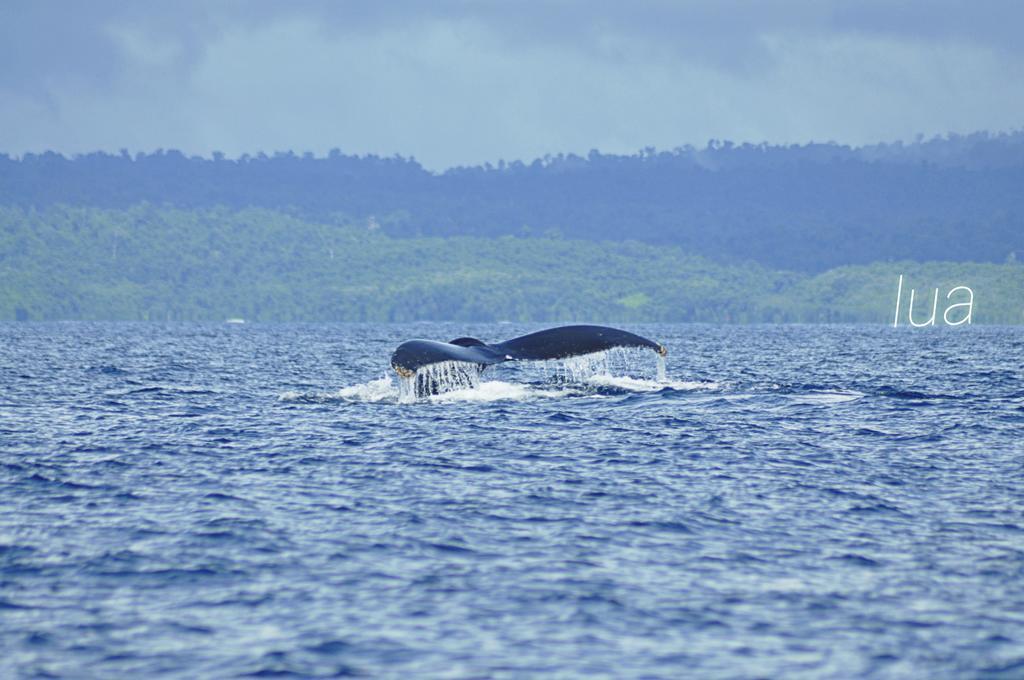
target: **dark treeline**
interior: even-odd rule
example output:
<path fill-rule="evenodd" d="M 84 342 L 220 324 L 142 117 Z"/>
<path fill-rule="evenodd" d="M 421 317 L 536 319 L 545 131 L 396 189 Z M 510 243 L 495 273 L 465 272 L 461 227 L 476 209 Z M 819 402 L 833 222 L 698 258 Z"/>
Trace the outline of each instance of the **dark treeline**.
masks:
<path fill-rule="evenodd" d="M 0 320 L 112 319 L 174 321 L 193 320 L 220 321 L 237 315 L 253 321 L 407 321 L 424 319 L 477 321 L 586 322 L 690 321 L 707 322 L 892 322 L 899 275 L 906 275 L 904 298 L 916 287 L 916 319 L 925 320 L 936 299 L 941 322 L 950 288 L 968 284 L 976 293 L 975 323 L 1023 323 L 1024 265 L 933 262 L 899 262 L 841 267 L 814 275 L 769 269 L 758 265 L 715 263 L 672 246 L 658 246 L 636 242 L 504 237 L 395 238 L 360 225 L 312 222 L 266 209 L 175 209 L 142 204 L 125 209 L 51 207 L 44 210 L 0 207 Z"/>
<path fill-rule="evenodd" d="M 58 204 L 122 209 L 143 202 L 187 208 L 272 208 L 305 219 L 364 223 L 394 237 L 451 236 L 503 236 L 613 240 L 629 239 L 672 246 L 722 262 L 751 260 L 773 268 L 819 272 L 839 265 L 891 260 L 1002 262 L 1024 254 L 1024 134 L 953 136 L 908 144 L 887 144 L 855 148 L 831 144 L 792 146 L 740 145 L 717 141 L 702 149 L 686 147 L 664 152 L 648 149 L 629 157 L 603 154 L 549 156 L 535 161 L 455 168 L 434 174 L 411 159 L 349 156 L 335 150 L 326 157 L 290 153 L 206 159 L 169 151 L 133 155 L 95 153 L 68 158 L 54 153 L 0 156 L 0 204 L 41 208 Z"/>

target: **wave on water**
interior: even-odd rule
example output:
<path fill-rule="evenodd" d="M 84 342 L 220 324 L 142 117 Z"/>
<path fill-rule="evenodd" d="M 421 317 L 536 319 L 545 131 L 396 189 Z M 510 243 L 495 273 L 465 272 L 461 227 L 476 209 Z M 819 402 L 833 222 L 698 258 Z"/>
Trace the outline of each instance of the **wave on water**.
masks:
<path fill-rule="evenodd" d="M 499 334 L 481 324 L 272 324 L 232 334 L 192 324 L 0 324 L 0 677 L 322 677 L 681 676 L 780 677 L 1023 677 L 1021 474 L 1024 385 L 1021 328 L 961 328 L 942 333 L 889 333 L 882 326 L 653 325 L 644 329 L 674 349 L 663 377 L 650 350 L 620 362 L 508 362 L 485 369 L 473 385 L 403 403 L 385 352 L 400 338 Z"/>
<path fill-rule="evenodd" d="M 836 390 L 832 391 L 814 391 L 803 394 L 790 395 L 790 399 L 796 403 L 809 405 L 820 404 L 824 405 L 844 403 L 858 400 L 864 397 L 865 393 L 854 390 Z"/>
<path fill-rule="evenodd" d="M 292 390 L 283 392 L 279 396 L 279 401 L 286 402 L 315 403 L 344 401 L 351 402 L 373 403 L 378 402 L 397 402 L 399 394 L 398 388 L 389 375 L 360 384 L 342 388 L 332 392 L 301 392 Z"/>
<path fill-rule="evenodd" d="M 659 391 L 667 389 L 675 391 L 710 390 L 716 390 L 721 388 L 721 384 L 713 381 L 692 381 L 670 380 L 666 378 L 661 380 L 654 380 L 605 374 L 599 374 L 590 377 L 585 382 L 590 385 L 601 387 L 608 387 L 628 391 L 640 392 Z"/>

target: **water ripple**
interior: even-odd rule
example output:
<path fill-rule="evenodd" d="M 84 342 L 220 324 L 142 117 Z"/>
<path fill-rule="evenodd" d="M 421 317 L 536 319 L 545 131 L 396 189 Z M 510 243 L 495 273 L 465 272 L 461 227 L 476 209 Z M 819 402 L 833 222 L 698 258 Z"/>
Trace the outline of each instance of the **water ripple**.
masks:
<path fill-rule="evenodd" d="M 671 350 L 663 381 L 650 364 L 594 374 L 527 366 L 496 366 L 476 388 L 403 404 L 386 359 L 404 338 L 470 335 L 494 340 L 537 329 L 512 325 L 280 325 L 0 324 L 0 677 L 489 677 L 518 676 L 717 677 L 1019 677 L 1024 666 L 1024 447 L 1020 329 L 977 327 L 914 334 L 883 327 L 651 326 L 638 329 Z"/>

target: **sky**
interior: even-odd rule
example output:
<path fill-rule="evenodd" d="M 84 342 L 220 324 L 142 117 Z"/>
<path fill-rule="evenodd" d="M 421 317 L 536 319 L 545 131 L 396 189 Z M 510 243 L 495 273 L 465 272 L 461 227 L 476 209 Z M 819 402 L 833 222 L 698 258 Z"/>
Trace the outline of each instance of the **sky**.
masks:
<path fill-rule="evenodd" d="M 834 141 L 854 145 L 978 131 L 1008 131 L 1024 129 L 1024 3 L 944 0 L 774 1 L 701 0 L 690 2 L 567 0 L 536 2 L 435 1 L 349 2 L 342 0 L 197 0 L 149 1 L 3 0 L 0 6 L 0 151 L 14 155 L 51 150 L 69 154 L 97 151 L 176 149 L 203 156 L 282 151 L 412 156 L 431 169 L 565 153 L 632 153 L 647 147 L 704 146 L 710 139 L 779 144 Z"/>

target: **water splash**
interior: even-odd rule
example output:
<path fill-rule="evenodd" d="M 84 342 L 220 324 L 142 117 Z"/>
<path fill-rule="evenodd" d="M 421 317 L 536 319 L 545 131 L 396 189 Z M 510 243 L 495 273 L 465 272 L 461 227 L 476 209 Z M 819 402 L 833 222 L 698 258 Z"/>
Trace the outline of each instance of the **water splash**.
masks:
<path fill-rule="evenodd" d="M 656 389 L 667 384 L 664 358 L 636 348 L 613 348 L 608 350 L 556 360 L 529 362 L 516 362 L 515 370 L 520 371 L 527 376 L 540 373 L 541 382 L 582 386 L 586 385 L 609 386 L 609 382 L 593 382 L 595 378 L 625 380 L 624 389 L 634 389 L 642 383 L 642 389 Z M 481 388 L 483 367 L 471 363 L 450 361 L 433 364 L 420 368 L 412 376 L 400 378 L 398 402 L 410 403 L 426 394 L 433 399 L 444 396 L 444 400 L 457 399 Z M 653 355 L 657 361 L 656 369 L 657 382 L 651 380 L 650 360 Z M 485 401 L 496 395 L 495 389 L 491 389 Z M 508 385 L 497 380 L 491 385 Z M 507 398 L 517 398 L 507 391 Z"/>
<path fill-rule="evenodd" d="M 399 378 L 399 403 L 409 403 L 415 401 L 418 395 L 437 395 L 455 391 L 470 390 L 478 387 L 481 381 L 482 366 L 472 363 L 452 361 L 447 361 L 428 365 L 420 368 L 411 376 Z"/>
<path fill-rule="evenodd" d="M 653 355 L 659 362 L 655 371 L 659 381 L 665 380 L 665 371 L 664 358 L 642 349 L 624 347 L 562 359 L 554 362 L 543 362 L 547 377 L 553 376 L 556 381 L 566 383 L 585 383 L 597 376 L 621 376 L 641 379 L 650 377 L 650 360 Z"/>
<path fill-rule="evenodd" d="M 581 383 L 596 375 L 606 375 L 612 373 L 611 358 L 608 351 L 594 353 L 566 358 L 556 365 L 556 370 L 559 370 L 562 382 Z"/>
<path fill-rule="evenodd" d="M 611 388 L 630 391 L 655 391 L 666 388 L 678 390 L 715 389 L 716 383 L 671 381 L 667 379 L 664 358 L 636 348 L 614 348 L 609 350 L 558 360 L 516 363 L 505 367 L 515 371 L 519 378 L 510 383 L 500 379 L 483 381 L 481 365 L 463 362 L 443 362 L 422 367 L 409 377 L 399 377 L 397 386 L 389 373 L 378 379 L 340 389 L 334 392 L 284 392 L 279 397 L 279 401 L 320 403 L 336 401 L 371 403 L 379 402 L 412 403 L 426 395 L 433 402 L 517 400 L 540 398 L 593 395 L 596 388 Z M 653 355 L 657 358 L 653 379 L 650 360 Z M 503 370 L 495 366 L 492 371 Z"/>

